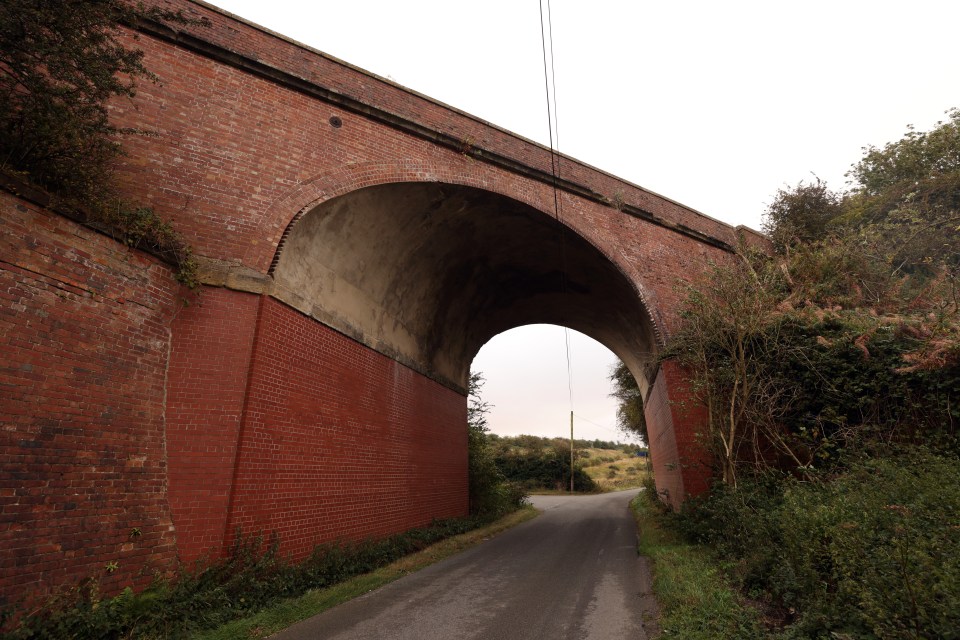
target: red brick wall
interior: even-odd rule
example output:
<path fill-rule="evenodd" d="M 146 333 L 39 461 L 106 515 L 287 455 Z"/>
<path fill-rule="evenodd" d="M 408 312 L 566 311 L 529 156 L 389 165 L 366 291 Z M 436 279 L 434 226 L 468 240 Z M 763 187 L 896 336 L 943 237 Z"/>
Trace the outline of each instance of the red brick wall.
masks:
<path fill-rule="evenodd" d="M 179 307 L 178 289 L 169 269 L 152 259 L 62 217 L 0 191 L 0 497 L 0 603 L 94 576 L 108 593 L 129 584 L 144 586 L 156 571 L 174 568 L 175 544 L 167 502 L 164 436 L 164 383 L 170 319 Z"/>
<path fill-rule="evenodd" d="M 278 531 L 286 551 L 301 557 L 319 541 L 384 535 L 467 512 L 465 398 L 269 298 L 222 289 L 206 288 L 198 305 L 182 306 L 170 269 L 104 236 L 5 193 L 0 193 L 0 526 L 0 601 L 14 601 L 94 577 L 107 594 L 127 585 L 144 586 L 157 570 L 174 569 L 177 550 L 184 561 L 219 552 L 236 525 L 250 531 Z"/>
<path fill-rule="evenodd" d="M 170 509 L 177 529 L 178 550 L 182 560 L 192 561 L 206 553 L 219 554 L 226 530 L 228 509 L 256 324 L 259 296 L 223 289 L 206 288 L 201 292 L 200 303 L 181 310 L 174 322 L 167 399 L 167 436 Z"/>
<path fill-rule="evenodd" d="M 686 497 L 699 495 L 708 489 L 712 475 L 710 457 L 705 448 L 706 428 L 707 424 L 705 407 L 692 396 L 684 370 L 674 361 L 665 361 L 661 365 L 644 407 L 650 442 L 651 454 L 657 489 L 661 499 L 678 509 Z"/>
<path fill-rule="evenodd" d="M 211 26 L 182 29 L 207 42 L 231 52 L 230 58 L 246 57 L 248 70 L 261 65 L 267 73 L 288 74 L 299 86 L 314 84 L 327 92 L 386 112 L 388 120 L 402 120 L 437 134 L 422 140 L 297 91 L 155 41 L 147 36 L 136 44 L 147 51 L 146 65 L 163 79 L 163 86 L 141 86 L 137 122 L 154 126 L 168 139 L 163 152 L 180 156 L 177 166 L 157 161 L 158 144 L 143 140 L 152 152 L 142 160 L 161 174 L 166 195 L 181 195 L 192 190 L 197 179 L 208 178 L 205 188 L 218 195 L 208 201 L 218 214 L 203 222 L 211 240 L 217 237 L 215 230 L 231 212 L 228 202 L 245 208 L 247 214 L 259 214 L 260 205 L 332 168 L 371 160 L 443 163 L 449 166 L 465 165 L 464 175 L 489 171 L 482 157 L 478 163 L 464 156 L 463 149 L 474 148 L 505 157 L 549 175 L 552 167 L 549 149 L 462 112 L 364 72 L 342 62 L 188 0 L 152 0 L 158 4 L 210 19 Z M 615 195 L 655 216 L 735 244 L 733 228 L 574 159 L 562 159 L 560 175 L 612 200 Z M 451 138 L 464 142 L 459 148 L 443 149 L 429 138 Z M 543 183 L 545 209 L 552 210 L 552 192 L 549 180 Z M 343 128 L 333 129 L 327 122 L 332 115 L 342 118 Z M 220 241 L 242 244 L 242 233 Z M 540 186 L 527 181 L 520 191 L 538 190 Z M 258 232 L 276 223 L 267 219 Z M 285 223 L 270 232 L 281 233 Z M 241 195 L 236 185 L 249 192 Z"/>
<path fill-rule="evenodd" d="M 181 558 L 188 561 L 206 554 L 217 555 L 238 527 L 249 533 L 279 533 L 283 551 L 301 558 L 320 542 L 383 536 L 428 523 L 438 517 L 465 515 L 467 507 L 466 460 L 466 403 L 464 397 L 271 299 L 222 289 L 205 289 L 201 306 L 184 310 L 177 318 L 171 357 L 168 426 L 170 498 Z"/>
<path fill-rule="evenodd" d="M 255 351 L 227 534 L 232 535 L 236 527 L 248 532 L 278 532 L 284 551 L 301 558 L 320 542 L 381 536 L 429 523 L 434 518 L 467 514 L 466 398 L 269 298 L 264 299 Z"/>

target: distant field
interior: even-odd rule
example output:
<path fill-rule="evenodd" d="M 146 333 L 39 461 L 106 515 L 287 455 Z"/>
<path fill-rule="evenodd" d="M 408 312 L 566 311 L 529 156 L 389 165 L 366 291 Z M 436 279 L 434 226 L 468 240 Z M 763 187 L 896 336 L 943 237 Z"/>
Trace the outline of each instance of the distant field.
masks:
<path fill-rule="evenodd" d="M 641 487 L 644 479 L 648 473 L 647 468 L 647 458 L 639 457 L 618 450 L 589 448 L 582 450 L 585 455 L 580 460 L 584 471 L 600 486 L 603 491 L 616 491 Z"/>
<path fill-rule="evenodd" d="M 559 437 L 549 438 L 528 435 L 510 436 L 489 435 L 489 443 L 495 464 L 507 480 L 521 484 L 527 490 L 534 493 L 566 492 L 570 485 L 570 440 Z M 575 465 L 574 482 L 578 492 L 601 492 L 621 490 L 641 487 L 647 475 L 647 458 L 635 456 L 638 447 L 610 441 L 592 440 L 575 440 Z"/>

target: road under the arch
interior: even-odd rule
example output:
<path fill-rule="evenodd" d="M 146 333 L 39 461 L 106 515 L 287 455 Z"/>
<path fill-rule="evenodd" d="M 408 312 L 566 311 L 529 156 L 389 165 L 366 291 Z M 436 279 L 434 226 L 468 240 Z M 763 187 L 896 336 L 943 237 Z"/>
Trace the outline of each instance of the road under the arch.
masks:
<path fill-rule="evenodd" d="M 528 640 L 555 638 L 594 640 L 629 638 L 640 640 L 653 636 L 656 611 L 648 559 L 637 556 L 635 523 L 627 505 L 637 490 L 587 496 L 534 496 L 533 504 L 544 512 L 540 516 L 478 546 L 298 624 L 273 637 L 279 640 L 352 640 L 389 638 L 393 640 L 493 640 L 497 639 Z"/>

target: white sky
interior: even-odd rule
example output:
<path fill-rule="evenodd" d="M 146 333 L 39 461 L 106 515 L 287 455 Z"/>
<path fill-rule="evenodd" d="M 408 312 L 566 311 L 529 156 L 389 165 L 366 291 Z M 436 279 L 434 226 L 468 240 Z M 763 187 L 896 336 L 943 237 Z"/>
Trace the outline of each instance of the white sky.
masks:
<path fill-rule="evenodd" d="M 552 0 L 559 149 L 566 154 L 729 223 L 759 228 L 762 211 L 779 187 L 818 175 L 835 188 L 843 188 L 845 171 L 861 156 L 861 147 L 900 139 L 908 123 L 929 130 L 950 107 L 960 106 L 960 60 L 957 31 L 960 20 L 960 1 L 944 0 L 678 1 Z M 310 3 L 299 0 L 213 0 L 217 6 L 535 141 L 549 142 L 537 0 L 485 0 L 479 3 L 444 0 L 348 0 Z M 568 434 L 570 406 L 562 330 L 540 327 L 517 329 L 492 339 L 473 363 L 488 378 L 483 397 L 496 406 L 489 419 L 494 432 L 560 435 Z M 616 439 L 614 412 L 606 376 L 614 356 L 590 339 L 572 332 L 573 406 L 578 437 Z"/>

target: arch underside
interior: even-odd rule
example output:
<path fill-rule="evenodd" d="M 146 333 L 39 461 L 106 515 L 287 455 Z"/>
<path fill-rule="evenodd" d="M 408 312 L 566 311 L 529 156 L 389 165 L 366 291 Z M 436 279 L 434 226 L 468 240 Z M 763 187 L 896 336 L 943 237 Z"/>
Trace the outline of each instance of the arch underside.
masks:
<path fill-rule="evenodd" d="M 564 224 L 535 208 L 502 195 L 471 187 L 432 182 L 387 184 L 364 188 L 323 202 L 294 222 L 275 262 L 273 295 L 325 324 L 453 388 L 464 391 L 473 357 L 490 338 L 514 327 L 536 323 L 558 324 L 580 331 L 603 343 L 627 363 L 645 392 L 657 348 L 656 333 L 638 289 L 611 259 Z"/>

